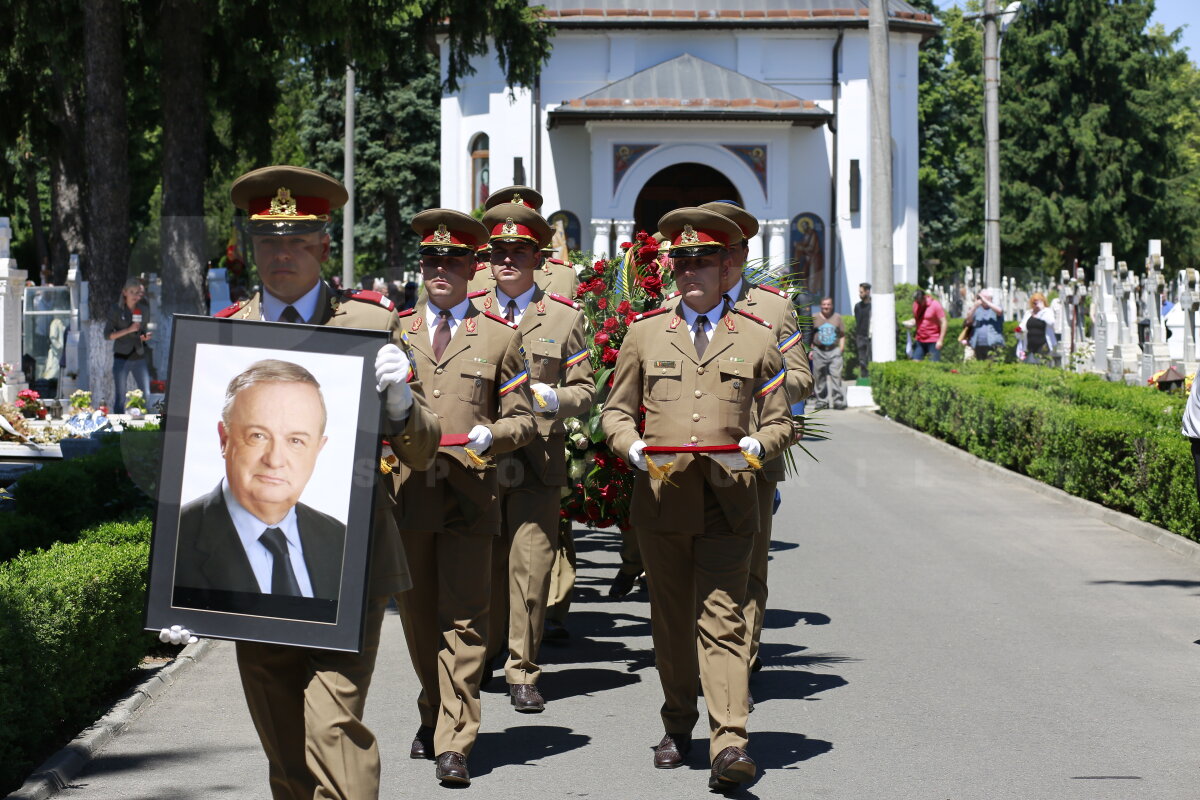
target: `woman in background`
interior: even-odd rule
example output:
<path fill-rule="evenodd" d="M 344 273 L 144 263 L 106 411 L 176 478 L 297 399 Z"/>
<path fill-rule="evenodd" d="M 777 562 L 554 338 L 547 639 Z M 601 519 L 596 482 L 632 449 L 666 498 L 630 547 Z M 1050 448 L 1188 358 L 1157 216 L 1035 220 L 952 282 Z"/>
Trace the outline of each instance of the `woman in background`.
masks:
<path fill-rule="evenodd" d="M 1041 363 L 1041 359 L 1056 347 L 1057 340 L 1053 325 L 1054 321 L 1053 314 L 1047 306 L 1045 295 L 1040 292 L 1034 292 L 1029 299 L 1030 308 L 1020 323 L 1018 331 L 1021 337 L 1018 347 L 1018 358 L 1026 363 L 1035 364 Z"/>

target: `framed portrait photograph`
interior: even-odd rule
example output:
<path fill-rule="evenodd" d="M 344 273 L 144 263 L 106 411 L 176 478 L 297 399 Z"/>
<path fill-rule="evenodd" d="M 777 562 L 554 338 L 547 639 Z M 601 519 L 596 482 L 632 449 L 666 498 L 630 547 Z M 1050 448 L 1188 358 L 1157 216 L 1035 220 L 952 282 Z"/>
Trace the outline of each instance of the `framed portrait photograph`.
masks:
<path fill-rule="evenodd" d="M 376 480 L 380 458 L 381 402 L 375 388 L 374 359 L 388 332 L 179 315 L 174 319 L 157 509 L 155 517 L 145 624 L 149 631 L 180 624 L 201 636 L 358 652 L 361 647 Z"/>

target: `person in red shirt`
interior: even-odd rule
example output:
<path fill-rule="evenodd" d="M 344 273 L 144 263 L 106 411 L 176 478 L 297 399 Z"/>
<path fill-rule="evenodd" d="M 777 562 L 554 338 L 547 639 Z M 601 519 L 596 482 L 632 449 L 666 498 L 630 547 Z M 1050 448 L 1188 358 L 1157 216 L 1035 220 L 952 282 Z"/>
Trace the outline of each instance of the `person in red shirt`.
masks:
<path fill-rule="evenodd" d="M 942 305 L 935 299 L 927 296 L 924 291 L 918 289 L 913 296 L 913 314 L 916 325 L 911 360 L 922 361 L 928 353 L 932 362 L 940 361 L 942 347 L 947 329 L 947 317 Z"/>

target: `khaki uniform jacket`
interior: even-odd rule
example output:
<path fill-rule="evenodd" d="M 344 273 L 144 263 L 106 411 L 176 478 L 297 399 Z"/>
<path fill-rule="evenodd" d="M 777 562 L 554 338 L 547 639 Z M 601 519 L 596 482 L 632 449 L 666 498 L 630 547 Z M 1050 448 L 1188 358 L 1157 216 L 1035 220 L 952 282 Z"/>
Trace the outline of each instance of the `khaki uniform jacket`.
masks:
<path fill-rule="evenodd" d="M 613 377 L 613 383 L 601 421 L 610 449 L 623 459 L 639 438 L 654 446 L 735 444 L 744 436 L 752 434 L 764 445 L 764 460 L 778 456 L 791 443 L 793 434 L 786 395 L 782 388 L 784 366 L 772 329 L 734 312 L 728 313 L 715 324 L 703 358 L 698 358 L 688 325 L 674 309 L 661 309 L 634 323 L 624 340 Z M 663 482 L 651 480 L 646 472 L 637 472 L 631 508 L 631 522 L 646 530 L 704 530 L 704 483 L 712 489 L 733 532 L 746 533 L 758 531 L 759 519 L 755 482 L 749 471 L 730 474 L 719 463 L 704 456 L 682 453 L 674 456 L 675 469 L 670 479 L 679 486 L 666 493 Z M 637 433 L 639 406 L 645 406 L 645 435 Z M 704 462 L 699 469 L 687 469 L 696 459 Z M 685 500 L 664 504 L 664 497 Z"/>
<path fill-rule="evenodd" d="M 771 324 L 787 369 L 785 384 L 789 405 L 805 399 L 811 395 L 814 383 L 808 356 L 802 343 L 794 308 L 790 300 L 770 289 L 743 280 L 739 297 L 735 299 L 735 308 L 748 311 Z M 767 480 L 778 482 L 785 479 L 785 469 L 782 456 L 764 463 L 763 477 Z"/>
<path fill-rule="evenodd" d="M 370 572 L 369 597 L 389 595 L 410 588 L 411 580 L 402 545 L 390 506 L 391 488 L 382 475 L 376 492 Z M 307 324 L 389 331 L 393 343 L 403 346 L 399 318 L 390 301 L 374 292 L 357 292 L 357 299 L 337 292 L 323 283 L 314 317 Z M 384 414 L 384 435 L 388 436 L 394 453 L 401 463 L 418 468 L 428 465 L 435 455 L 441 432 L 436 416 L 429 407 L 419 380 L 415 376 L 409 383 L 414 400 L 408 416 L 403 423 L 394 423 Z M 261 295 L 257 293 L 249 299 L 219 313 L 221 317 L 262 320 Z"/>
<path fill-rule="evenodd" d="M 588 351 L 586 319 L 574 302 L 560 295 L 553 297 L 538 287 L 524 312 L 518 325 L 530 375 L 529 383 L 544 383 L 555 389 L 559 404 L 557 412 L 549 414 L 542 412 L 535 398 L 532 409 L 537 423 L 537 437 L 519 450 L 519 456 L 544 485 L 567 486 L 564 420 L 586 414 L 594 401 L 595 385 Z M 503 313 L 496 289 L 471 298 L 484 311 L 499 315 Z M 501 475 L 514 475 L 513 471 L 500 468 Z"/>
<path fill-rule="evenodd" d="M 557 294 L 573 299 L 578 282 L 578 277 L 572 265 L 564 263 L 556 259 L 546 259 L 535 274 L 535 283 L 548 294 Z M 469 292 L 486 291 L 494 289 L 497 284 L 489 267 L 477 271 L 468 284 Z"/>
<path fill-rule="evenodd" d="M 522 354 L 520 333 L 502 318 L 490 316 L 470 304 L 440 360 L 434 357 L 425 317 L 428 302 L 423 299 L 411 310 L 402 313 L 400 317 L 410 357 L 425 386 L 428 402 L 436 415 L 443 435 L 465 435 L 476 425 L 488 425 L 494 437 L 489 449 L 482 455 L 490 461 L 485 467 L 474 464 L 460 449 L 441 448 L 431 469 L 416 472 L 404 465 L 394 473 L 396 490 L 402 498 L 400 527 L 410 530 L 435 531 L 451 528 L 464 533 L 498 535 L 500 520 L 497 475 L 492 459 L 528 444 L 536 434 L 528 376 Z"/>

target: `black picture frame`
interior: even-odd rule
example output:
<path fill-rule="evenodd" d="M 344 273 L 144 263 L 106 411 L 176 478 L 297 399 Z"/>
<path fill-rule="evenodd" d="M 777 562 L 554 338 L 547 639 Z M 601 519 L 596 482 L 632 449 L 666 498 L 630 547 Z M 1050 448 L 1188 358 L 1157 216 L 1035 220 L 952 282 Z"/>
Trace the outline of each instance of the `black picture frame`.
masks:
<path fill-rule="evenodd" d="M 374 359 L 390 335 L 385 331 L 176 315 L 173 321 L 169 375 L 145 617 L 147 631 L 180 624 L 199 636 L 361 653 L 375 492 L 380 460 L 382 406 L 375 386 Z M 228 383 L 249 366 L 266 358 L 302 365 L 318 381 L 326 413 L 325 437 L 295 506 L 293 533 L 303 544 L 293 552 L 302 562 L 310 596 L 286 596 L 265 591 L 247 554 L 258 545 L 250 528 L 260 523 L 234 500 L 232 482 L 244 487 L 245 481 L 227 459 L 217 431 Z M 339 521 L 344 524 L 340 564 L 335 564 Z M 269 569 L 274 557 L 259 556 L 257 563 Z M 235 515 L 244 522 L 241 531 L 232 523 Z"/>

